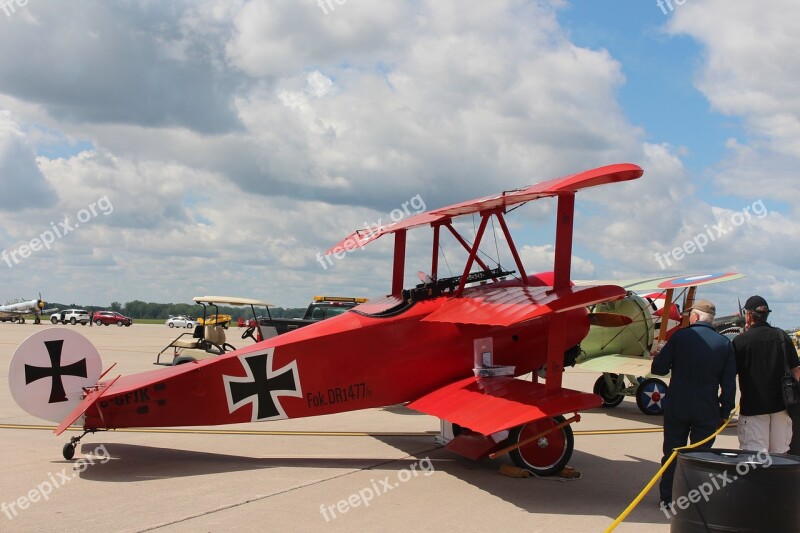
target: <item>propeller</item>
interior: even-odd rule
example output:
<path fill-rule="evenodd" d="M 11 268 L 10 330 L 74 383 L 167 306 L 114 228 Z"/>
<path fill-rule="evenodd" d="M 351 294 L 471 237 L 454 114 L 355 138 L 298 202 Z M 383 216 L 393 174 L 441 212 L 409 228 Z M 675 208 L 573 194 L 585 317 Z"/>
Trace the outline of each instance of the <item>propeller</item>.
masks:
<path fill-rule="evenodd" d="M 589 321 L 590 325 L 602 327 L 625 327 L 633 322 L 632 318 L 626 315 L 614 313 L 601 312 L 589 313 Z"/>

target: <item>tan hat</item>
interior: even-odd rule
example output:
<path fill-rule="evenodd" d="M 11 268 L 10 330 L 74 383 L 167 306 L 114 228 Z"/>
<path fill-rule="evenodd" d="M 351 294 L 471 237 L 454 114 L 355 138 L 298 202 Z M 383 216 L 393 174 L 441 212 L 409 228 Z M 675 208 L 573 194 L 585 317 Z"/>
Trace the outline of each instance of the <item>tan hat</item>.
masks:
<path fill-rule="evenodd" d="M 695 301 L 693 305 L 687 310 L 696 310 L 707 313 L 712 315 L 716 314 L 715 304 L 710 301 L 701 299 Z"/>

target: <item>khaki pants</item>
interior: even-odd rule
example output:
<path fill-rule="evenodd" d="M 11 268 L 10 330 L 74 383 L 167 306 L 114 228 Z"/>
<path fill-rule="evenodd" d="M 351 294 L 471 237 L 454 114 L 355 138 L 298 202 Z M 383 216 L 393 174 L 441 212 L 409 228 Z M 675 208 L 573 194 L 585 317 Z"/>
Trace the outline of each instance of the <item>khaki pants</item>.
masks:
<path fill-rule="evenodd" d="M 787 453 L 792 439 L 792 420 L 786 410 L 777 413 L 749 416 L 740 415 L 737 425 L 737 432 L 741 450 L 759 451 L 764 450 L 771 453 Z"/>

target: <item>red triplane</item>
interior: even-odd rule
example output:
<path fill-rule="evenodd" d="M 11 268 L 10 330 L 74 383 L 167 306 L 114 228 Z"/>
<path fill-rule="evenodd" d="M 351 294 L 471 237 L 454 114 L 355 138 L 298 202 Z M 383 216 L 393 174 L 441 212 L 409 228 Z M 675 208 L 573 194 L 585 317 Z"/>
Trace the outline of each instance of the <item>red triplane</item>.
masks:
<path fill-rule="evenodd" d="M 591 323 L 621 325 L 613 316 L 591 316 L 586 306 L 623 298 L 627 291 L 616 285 L 574 286 L 570 280 L 575 192 L 581 189 L 639 178 L 644 172 L 634 164 L 616 164 L 415 215 L 400 222 L 356 232 L 327 253 L 360 247 L 386 234 L 395 235 L 391 294 L 366 302 L 339 316 L 208 359 L 112 379 L 100 375 L 101 364 L 91 344 L 75 332 L 58 328 L 43 331 L 24 342 L 13 356 L 9 377 L 14 398 L 31 414 L 60 422 L 57 435 L 79 420 L 85 432 L 65 445 L 64 456 L 70 459 L 79 440 L 88 432 L 133 427 L 202 426 L 308 417 L 410 402 L 408 407 L 453 423 L 456 435 L 446 447 L 471 458 L 510 452 L 515 464 L 541 475 L 556 473 L 566 464 L 574 448 L 570 423 L 579 420 L 578 412 L 602 405 L 599 395 L 562 388 L 563 365 L 573 363 Z M 554 271 L 529 275 L 524 267 L 504 218 L 510 207 L 544 197 L 557 197 Z M 433 229 L 430 274 L 421 276 L 423 283 L 411 289 L 403 289 L 407 230 L 424 225 Z M 491 268 L 477 255 L 491 219 L 496 220 L 514 259 L 515 270 Z M 469 255 L 460 276 L 439 278 L 440 238 L 450 233 Z M 452 224 L 456 217 L 473 214 L 481 218 L 472 244 Z M 529 373 L 534 376 L 531 382 L 513 377 Z M 539 384 L 536 372 L 543 370 L 545 380 Z"/>

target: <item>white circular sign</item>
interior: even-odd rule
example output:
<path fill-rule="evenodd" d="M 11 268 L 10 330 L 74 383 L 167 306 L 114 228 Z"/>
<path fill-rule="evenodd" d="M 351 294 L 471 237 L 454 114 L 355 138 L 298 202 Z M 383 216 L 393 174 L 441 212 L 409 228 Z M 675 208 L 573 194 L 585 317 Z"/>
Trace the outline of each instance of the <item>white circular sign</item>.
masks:
<path fill-rule="evenodd" d="M 11 359 L 9 370 L 9 386 L 13 397 L 19 406 L 29 413 L 39 418 L 60 423 L 80 402 L 84 393 L 82 388 L 94 385 L 98 380 L 102 371 L 102 363 L 98 352 L 88 339 L 73 330 L 65 328 L 48 328 L 28 337 L 17 349 Z"/>

